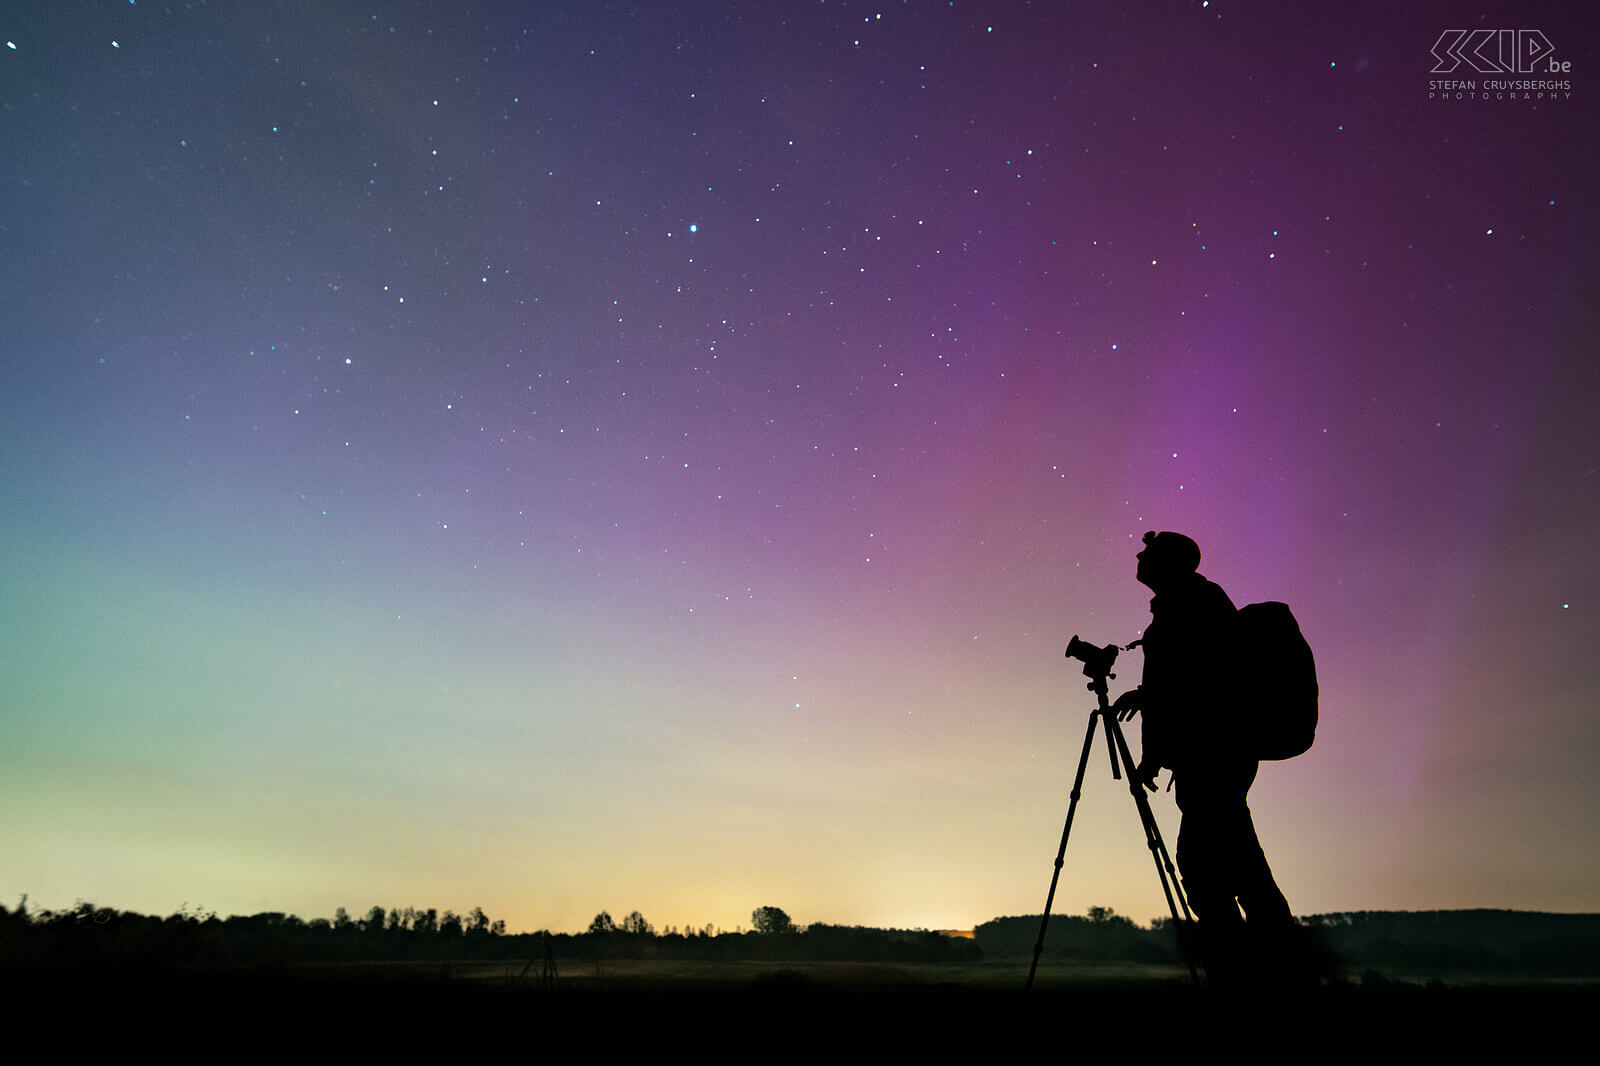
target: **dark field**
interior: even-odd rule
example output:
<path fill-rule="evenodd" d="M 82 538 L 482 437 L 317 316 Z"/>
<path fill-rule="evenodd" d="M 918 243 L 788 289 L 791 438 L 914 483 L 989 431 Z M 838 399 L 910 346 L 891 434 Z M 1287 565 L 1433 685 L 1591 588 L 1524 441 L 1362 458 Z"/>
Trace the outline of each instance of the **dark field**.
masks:
<path fill-rule="evenodd" d="M 936 1051 L 1024 1048 L 1043 1038 L 1059 1049 L 1155 1056 L 1184 1052 L 1190 1042 L 1251 1060 L 1413 1054 L 1473 1053 L 1504 1044 L 1528 1051 L 1565 1044 L 1587 1032 L 1600 999 L 1596 982 L 1487 982 L 1368 976 L 1293 992 L 1226 992 L 1190 986 L 1186 975 L 1170 967 L 1123 964 L 1042 966 L 1034 990 L 1025 991 L 1026 963 L 923 964 L 588 961 L 565 966 L 554 982 L 502 962 L 324 964 L 277 968 L 199 968 L 150 974 L 60 973 L 13 977 L 6 992 L 13 1019 L 32 1029 L 116 1042 L 132 1035 L 139 1046 L 158 1035 L 176 1047 L 236 1046 L 242 1033 L 265 1046 L 448 1051 L 491 1046 L 539 1056 L 565 1049 L 700 1047 L 756 1058 L 797 1046 L 875 1045 Z"/>
<path fill-rule="evenodd" d="M 1600 1000 L 1600 916 L 1503 912 L 1359 912 L 1306 919 L 1301 981 L 1278 980 L 1243 989 L 1196 987 L 1175 959 L 1172 938 L 1114 916 L 1056 916 L 1034 989 L 1024 988 L 1040 919 L 1024 916 L 983 922 L 972 941 L 927 932 L 813 925 L 801 931 L 684 936 L 638 932 L 503 935 L 485 916 L 447 934 L 429 912 L 307 923 L 278 913 L 244 917 L 146 916 L 81 905 L 65 912 L 13 913 L 0 929 L 0 995 L 17 1030 L 51 1034 L 74 1047 L 192 1049 L 214 1059 L 336 1052 L 371 1058 L 377 1049 L 405 1059 L 486 1053 L 543 1058 L 626 1048 L 718 1058 L 780 1058 L 795 1048 L 839 1049 L 867 1043 L 885 1052 L 1031 1053 L 1042 1038 L 1062 1052 L 1240 1061 L 1483 1057 L 1501 1049 L 1569 1051 L 1587 1036 Z"/>

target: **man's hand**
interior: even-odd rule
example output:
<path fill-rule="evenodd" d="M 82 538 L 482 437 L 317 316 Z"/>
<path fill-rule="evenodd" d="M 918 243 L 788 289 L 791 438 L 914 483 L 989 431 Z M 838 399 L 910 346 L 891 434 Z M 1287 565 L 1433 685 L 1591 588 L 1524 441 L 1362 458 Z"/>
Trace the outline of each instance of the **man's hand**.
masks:
<path fill-rule="evenodd" d="M 1124 693 L 1117 698 L 1111 706 L 1111 711 L 1116 714 L 1119 721 L 1128 721 L 1143 708 L 1142 696 L 1139 689 L 1135 688 Z"/>
<path fill-rule="evenodd" d="M 1156 781 L 1161 769 L 1159 765 L 1153 763 L 1148 760 L 1142 760 L 1135 771 L 1136 780 L 1150 791 L 1155 792 L 1158 787 Z"/>

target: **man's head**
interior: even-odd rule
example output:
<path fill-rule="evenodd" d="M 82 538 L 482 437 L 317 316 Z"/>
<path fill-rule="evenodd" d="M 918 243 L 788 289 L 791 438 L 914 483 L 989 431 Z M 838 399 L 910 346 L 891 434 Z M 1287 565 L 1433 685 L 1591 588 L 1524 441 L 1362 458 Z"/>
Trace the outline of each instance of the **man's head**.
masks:
<path fill-rule="evenodd" d="M 1197 570 L 1201 556 L 1199 547 L 1192 539 L 1179 532 L 1146 532 L 1143 537 L 1144 549 L 1137 554 L 1136 580 L 1158 593 L 1177 579 Z"/>

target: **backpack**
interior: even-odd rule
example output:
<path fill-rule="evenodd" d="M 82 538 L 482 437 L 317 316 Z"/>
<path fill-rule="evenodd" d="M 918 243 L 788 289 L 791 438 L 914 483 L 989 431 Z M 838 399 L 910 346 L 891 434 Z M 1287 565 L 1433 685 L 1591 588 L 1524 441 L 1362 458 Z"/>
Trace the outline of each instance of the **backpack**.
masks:
<path fill-rule="evenodd" d="M 1247 651 L 1256 671 L 1250 683 L 1242 686 L 1241 718 L 1245 734 L 1252 738 L 1258 760 L 1283 760 L 1302 754 L 1312 745 L 1317 723 L 1318 689 L 1313 654 L 1287 604 L 1269 601 L 1246 605 L 1238 610 L 1236 636 L 1240 648 Z"/>

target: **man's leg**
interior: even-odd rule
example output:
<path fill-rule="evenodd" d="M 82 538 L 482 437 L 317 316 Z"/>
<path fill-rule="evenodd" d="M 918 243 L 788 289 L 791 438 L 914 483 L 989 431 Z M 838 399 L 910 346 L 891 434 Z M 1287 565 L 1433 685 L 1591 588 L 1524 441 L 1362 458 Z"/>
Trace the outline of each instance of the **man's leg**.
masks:
<path fill-rule="evenodd" d="M 1320 984 L 1313 951 L 1273 876 L 1246 808 L 1237 830 L 1238 899 L 1247 917 L 1248 943 L 1251 955 L 1251 968 L 1276 988 L 1316 987 Z"/>
<path fill-rule="evenodd" d="M 1226 834 L 1218 831 L 1226 824 L 1217 811 L 1191 791 L 1181 802 L 1183 814 L 1176 850 L 1176 858 L 1189 904 L 1197 920 L 1197 937 L 1200 954 L 1210 984 L 1222 986 L 1237 984 L 1245 971 L 1246 926 L 1237 904 L 1224 857 L 1227 843 Z"/>
<path fill-rule="evenodd" d="M 1237 897 L 1252 927 L 1285 927 L 1293 924 L 1293 916 L 1285 897 L 1276 882 L 1260 845 L 1248 806 L 1244 806 L 1237 813 L 1230 831 L 1232 837 L 1231 846 L 1236 873 Z"/>

